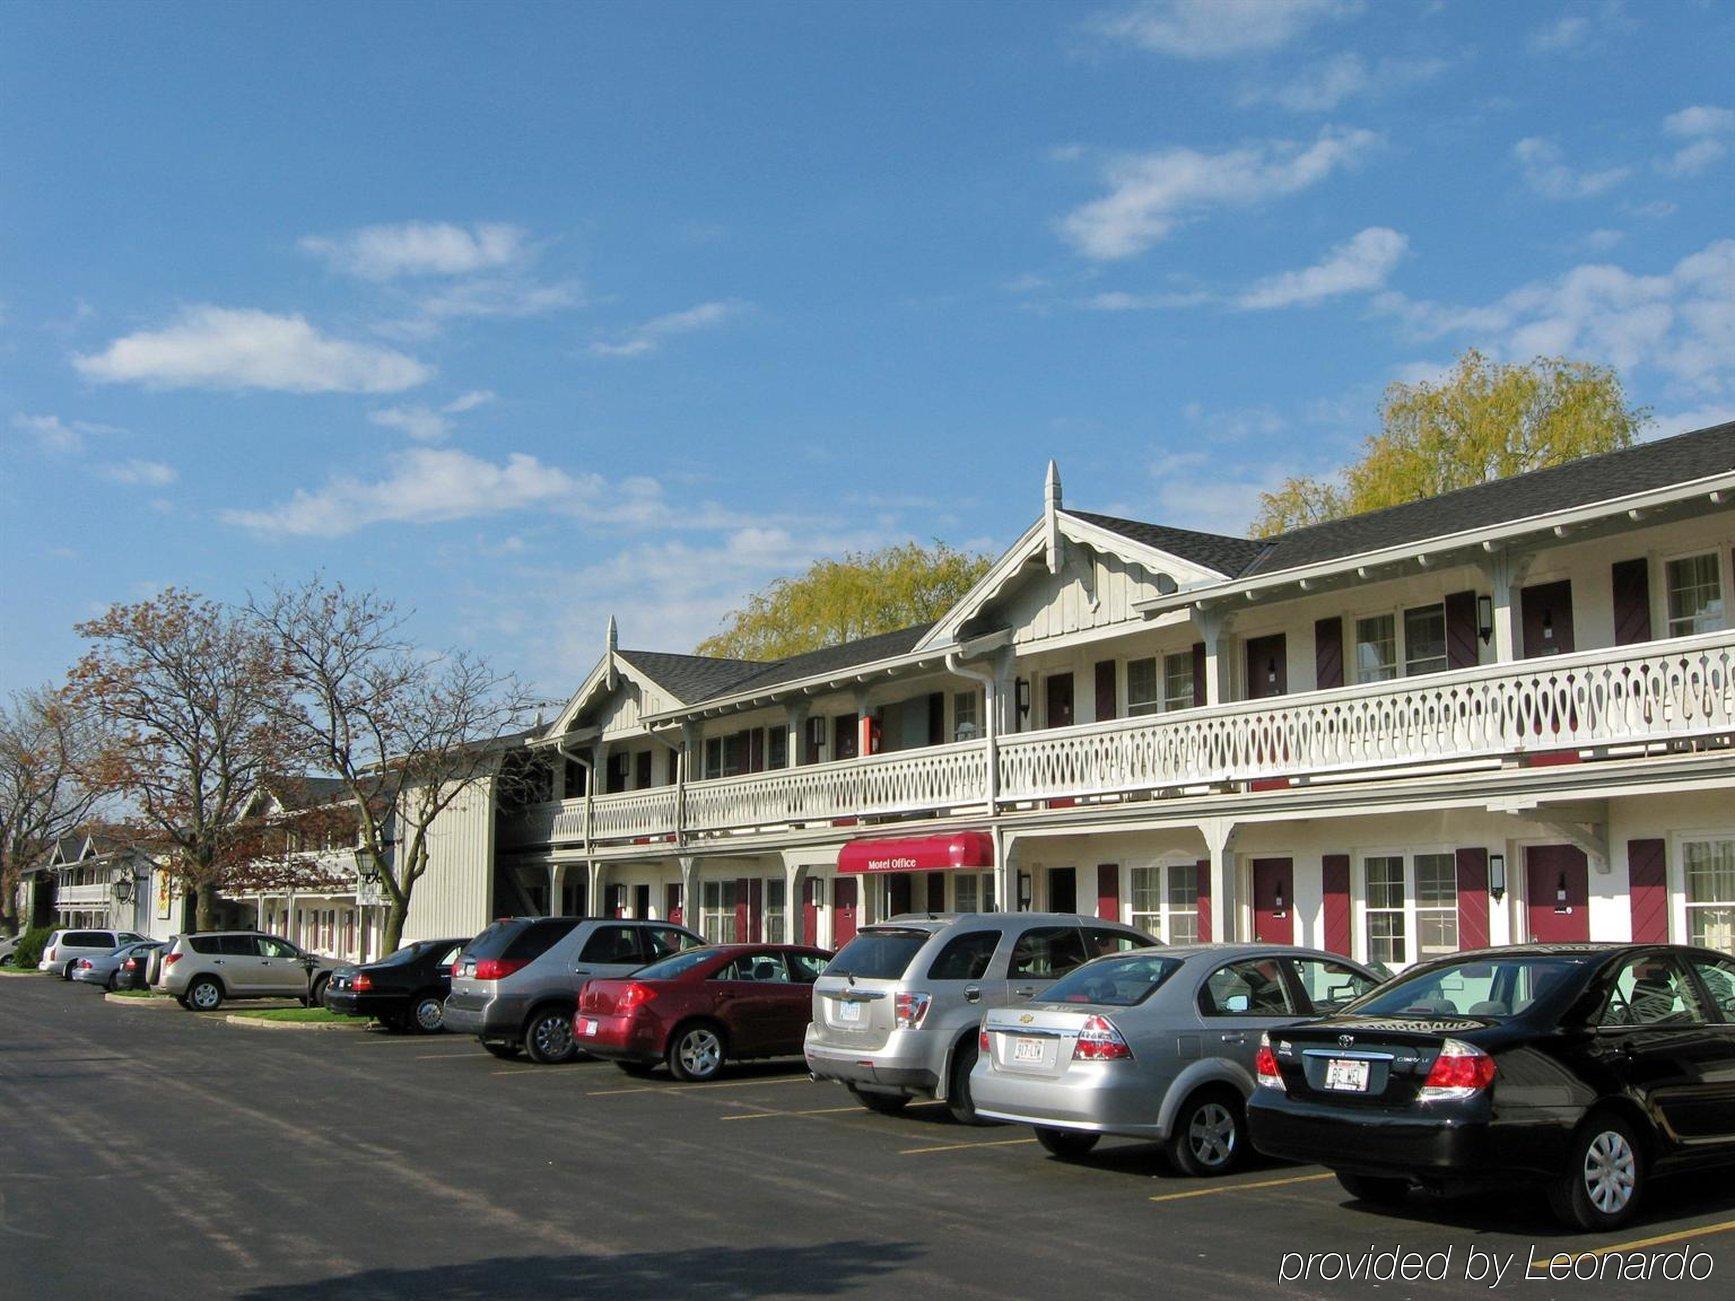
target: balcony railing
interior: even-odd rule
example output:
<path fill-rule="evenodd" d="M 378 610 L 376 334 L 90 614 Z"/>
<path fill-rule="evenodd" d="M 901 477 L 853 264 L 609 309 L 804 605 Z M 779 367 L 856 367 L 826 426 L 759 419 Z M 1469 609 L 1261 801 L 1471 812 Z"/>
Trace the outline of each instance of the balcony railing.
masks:
<path fill-rule="evenodd" d="M 60 886 L 55 893 L 55 902 L 57 906 L 93 906 L 109 904 L 112 900 L 112 885 L 103 883 Z"/>
<path fill-rule="evenodd" d="M 1423 677 L 1008 736 L 998 742 L 1000 805 L 1155 794 L 1183 788 L 1523 760 L 1527 755 L 1643 747 L 1735 732 L 1735 633 L 1723 633 L 1462 670 Z M 974 741 L 693 783 L 685 789 L 682 836 L 701 841 L 786 827 L 882 816 L 984 813 L 988 802 L 987 742 Z M 668 786 L 594 799 L 590 838 L 599 844 L 676 837 L 677 788 Z M 583 840 L 584 800 L 536 805 L 501 824 L 508 844 Z"/>

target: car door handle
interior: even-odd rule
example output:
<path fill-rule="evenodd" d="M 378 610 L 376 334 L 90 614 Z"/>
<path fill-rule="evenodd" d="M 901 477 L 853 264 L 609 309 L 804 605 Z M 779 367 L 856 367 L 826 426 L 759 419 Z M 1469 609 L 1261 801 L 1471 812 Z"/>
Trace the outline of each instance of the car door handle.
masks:
<path fill-rule="evenodd" d="M 1244 1043 L 1246 1040 L 1246 1034 L 1237 1032 L 1235 1033 L 1224 1033 L 1220 1035 L 1220 1041 L 1226 1043 Z"/>
<path fill-rule="evenodd" d="M 584 975 L 588 975 L 592 974 L 592 968 L 576 967 L 573 970 L 573 974 Z"/>
<path fill-rule="evenodd" d="M 963 992 L 966 1001 L 972 1003 L 976 1003 L 980 1001 L 981 997 L 981 990 L 979 986 L 970 985 L 966 987 Z"/>
<path fill-rule="evenodd" d="M 1032 986 L 1016 987 L 1013 992 L 1017 996 L 1023 998 L 1031 998 L 1037 992 L 1036 987 Z"/>

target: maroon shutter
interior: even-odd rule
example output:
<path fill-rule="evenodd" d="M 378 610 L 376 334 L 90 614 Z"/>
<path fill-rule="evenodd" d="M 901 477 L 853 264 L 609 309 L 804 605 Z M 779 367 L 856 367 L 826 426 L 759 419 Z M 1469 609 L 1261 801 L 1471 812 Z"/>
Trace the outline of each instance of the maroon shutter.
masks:
<path fill-rule="evenodd" d="M 1323 946 L 1326 950 L 1348 956 L 1351 950 L 1350 858 L 1347 854 L 1327 854 L 1322 857 L 1323 925 Z"/>
<path fill-rule="evenodd" d="M 1642 943 L 1665 943 L 1668 939 L 1668 931 L 1665 842 L 1661 839 L 1643 839 L 1628 841 L 1629 896 L 1632 919 L 1632 941 Z"/>
<path fill-rule="evenodd" d="M 945 743 L 945 695 L 941 691 L 928 694 L 927 702 L 928 743 L 933 746 Z"/>
<path fill-rule="evenodd" d="M 1097 869 L 1097 896 L 1096 917 L 1119 922 L 1121 918 L 1119 892 L 1119 867 L 1115 864 L 1100 864 Z"/>
<path fill-rule="evenodd" d="M 1095 719 L 1100 722 L 1116 718 L 1117 690 L 1117 663 L 1113 660 L 1103 660 L 1095 664 Z"/>
<path fill-rule="evenodd" d="M 1473 668 L 1479 661 L 1477 617 L 1477 594 L 1472 590 L 1448 594 L 1444 600 L 1448 669 Z"/>
<path fill-rule="evenodd" d="M 1192 649 L 1193 675 L 1193 702 L 1195 706 L 1203 706 L 1206 702 L 1206 648 L 1204 642 L 1196 642 Z"/>
<path fill-rule="evenodd" d="M 764 729 L 756 728 L 747 732 L 748 772 L 762 772 L 765 768 L 765 758 Z"/>
<path fill-rule="evenodd" d="M 1651 640 L 1651 622 L 1648 560 L 1642 557 L 1612 564 L 1611 575 L 1614 615 L 1614 636 L 1617 646 L 1645 642 Z"/>
<path fill-rule="evenodd" d="M 1343 626 L 1341 616 L 1316 620 L 1314 627 L 1316 658 L 1316 688 L 1322 690 L 1340 687 L 1344 684 L 1343 665 Z"/>
<path fill-rule="evenodd" d="M 1200 942 L 1211 942 L 1213 938 L 1211 919 L 1211 865 L 1209 859 L 1200 859 L 1197 864 L 1197 898 L 1196 903 L 1198 938 Z"/>
<path fill-rule="evenodd" d="M 671 748 L 667 753 L 667 784 L 674 785 L 678 781 L 679 763 L 681 756 L 681 752 Z"/>
<path fill-rule="evenodd" d="M 1479 847 L 1461 848 L 1456 851 L 1456 868 L 1458 899 L 1458 940 L 1460 950 L 1484 948 L 1489 945 L 1489 903 L 1487 849 Z"/>
<path fill-rule="evenodd" d="M 737 889 L 736 920 L 736 934 L 739 942 L 752 943 L 750 928 L 751 924 L 751 913 L 749 901 L 751 884 L 748 878 L 738 878 L 736 882 Z"/>

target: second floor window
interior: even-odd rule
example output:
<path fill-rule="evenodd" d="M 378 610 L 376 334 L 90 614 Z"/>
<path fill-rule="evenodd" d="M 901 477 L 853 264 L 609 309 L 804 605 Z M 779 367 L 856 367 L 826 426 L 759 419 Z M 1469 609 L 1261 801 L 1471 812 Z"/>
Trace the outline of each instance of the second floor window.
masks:
<path fill-rule="evenodd" d="M 1408 610 L 1404 614 L 1405 676 L 1444 671 L 1448 666 L 1444 604 L 1436 604 Z"/>
<path fill-rule="evenodd" d="M 1156 713 L 1164 706 L 1159 684 L 1158 659 L 1153 657 L 1129 661 L 1126 667 L 1127 712 L 1130 717 Z"/>
<path fill-rule="evenodd" d="M 1192 707 L 1197 701 L 1194 673 L 1195 669 L 1194 655 L 1190 651 L 1169 654 L 1164 657 L 1164 710 L 1174 710 Z"/>
<path fill-rule="evenodd" d="M 1193 707 L 1195 703 L 1193 654 L 1189 651 L 1127 661 L 1127 711 L 1130 717 Z"/>
<path fill-rule="evenodd" d="M 1400 619 L 1397 614 L 1380 614 L 1356 619 L 1355 673 L 1357 682 L 1367 683 L 1442 671 L 1448 667 L 1445 612 L 1443 602 L 1404 610 Z"/>
<path fill-rule="evenodd" d="M 954 720 L 954 740 L 965 741 L 974 739 L 982 734 L 979 697 L 975 691 L 954 692 L 953 698 Z"/>
<path fill-rule="evenodd" d="M 1357 682 L 1373 682 L 1391 679 L 1397 677 L 1397 657 L 1395 617 L 1388 614 L 1359 618 L 1356 623 L 1356 641 L 1355 656 L 1356 676 Z"/>
<path fill-rule="evenodd" d="M 1721 629 L 1725 624 L 1719 558 L 1715 553 L 1670 560 L 1666 565 L 1668 630 L 1670 636 L 1684 636 Z"/>

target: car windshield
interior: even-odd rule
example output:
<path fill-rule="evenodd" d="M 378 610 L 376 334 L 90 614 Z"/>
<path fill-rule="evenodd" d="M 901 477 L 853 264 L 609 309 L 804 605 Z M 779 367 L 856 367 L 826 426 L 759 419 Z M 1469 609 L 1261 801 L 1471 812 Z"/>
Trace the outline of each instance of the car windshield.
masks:
<path fill-rule="evenodd" d="M 1592 956 L 1520 955 L 1449 962 L 1402 975 L 1343 1008 L 1344 1013 L 1366 1016 L 1433 1018 L 1445 1015 L 1498 1019 L 1519 1015 L 1586 968 Z"/>
<path fill-rule="evenodd" d="M 1141 1003 L 1159 988 L 1183 963 L 1180 958 L 1141 953 L 1136 956 L 1095 961 L 1080 967 L 1063 977 L 1038 995 L 1041 1002 L 1079 1003 L 1126 1007 Z"/>
<path fill-rule="evenodd" d="M 388 966 L 406 965 L 413 962 L 426 951 L 432 942 L 416 942 L 404 946 L 371 965 Z"/>
<path fill-rule="evenodd" d="M 852 976 L 871 979 L 896 979 L 902 976 L 917 953 L 932 936 L 930 931 L 917 928 L 880 927 L 861 932 L 834 957 L 823 973 L 828 976 Z"/>
<path fill-rule="evenodd" d="M 713 950 L 705 948 L 687 950 L 644 967 L 632 975 L 633 980 L 645 980 L 671 979 L 679 976 L 704 962 L 717 956 Z"/>

